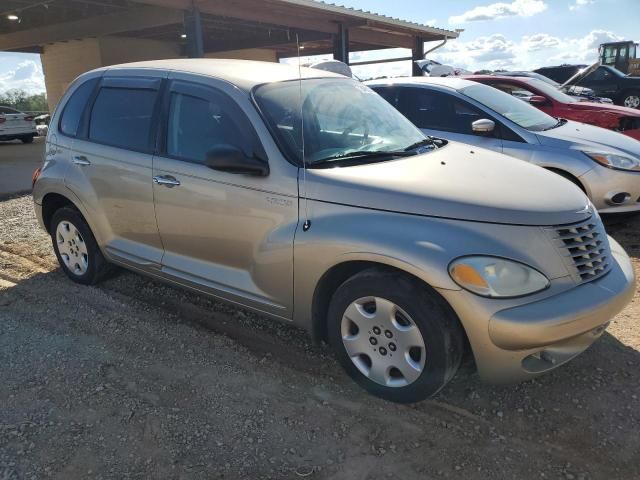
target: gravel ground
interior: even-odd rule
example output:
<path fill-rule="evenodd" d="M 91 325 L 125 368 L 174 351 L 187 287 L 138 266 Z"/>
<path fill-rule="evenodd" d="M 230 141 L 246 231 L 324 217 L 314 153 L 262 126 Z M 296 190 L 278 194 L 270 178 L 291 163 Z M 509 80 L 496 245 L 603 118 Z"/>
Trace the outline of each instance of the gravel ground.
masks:
<path fill-rule="evenodd" d="M 348 379 L 326 349 L 312 346 L 302 331 L 125 271 L 96 287 L 81 287 L 68 281 L 57 267 L 47 236 L 38 229 L 29 196 L 0 202 L 0 480 L 54 478 L 159 478 L 183 479 L 222 478 L 326 479 L 439 478 L 509 479 L 520 478 L 581 479 L 640 479 L 640 324 L 640 295 L 613 321 L 607 333 L 590 349 L 565 367 L 528 383 L 499 387 L 482 384 L 470 368 L 463 369 L 435 399 L 408 406 L 387 403 L 367 395 Z M 640 266 L 640 220 L 633 220 L 610 229 Z"/>

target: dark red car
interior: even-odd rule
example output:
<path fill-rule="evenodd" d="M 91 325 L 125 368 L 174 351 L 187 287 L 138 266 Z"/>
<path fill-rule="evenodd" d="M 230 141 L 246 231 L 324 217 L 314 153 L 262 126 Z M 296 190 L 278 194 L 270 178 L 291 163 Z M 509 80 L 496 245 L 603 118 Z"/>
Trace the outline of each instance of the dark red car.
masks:
<path fill-rule="evenodd" d="M 623 107 L 611 104 L 595 103 L 581 100 L 580 97 L 572 97 L 544 82 L 534 78 L 520 77 L 508 77 L 484 75 L 471 75 L 464 78 L 492 86 L 514 96 L 518 97 L 552 116 L 589 124 L 604 128 L 618 131 L 640 141 L 640 110 Z"/>

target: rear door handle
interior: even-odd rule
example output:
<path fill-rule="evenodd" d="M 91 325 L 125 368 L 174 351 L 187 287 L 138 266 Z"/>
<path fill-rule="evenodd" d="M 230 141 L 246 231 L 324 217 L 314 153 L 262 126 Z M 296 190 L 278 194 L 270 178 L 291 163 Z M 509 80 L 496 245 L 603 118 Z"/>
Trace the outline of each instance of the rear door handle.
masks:
<path fill-rule="evenodd" d="M 168 175 L 160 175 L 162 176 L 157 176 L 153 177 L 153 180 L 156 184 L 165 186 L 169 188 L 172 188 L 176 186 L 180 186 L 181 185 L 180 181 L 175 178 L 175 177 Z"/>
<path fill-rule="evenodd" d="M 73 156 L 72 162 L 76 165 L 82 166 L 86 166 L 91 165 L 91 163 L 87 158 L 86 156 Z"/>

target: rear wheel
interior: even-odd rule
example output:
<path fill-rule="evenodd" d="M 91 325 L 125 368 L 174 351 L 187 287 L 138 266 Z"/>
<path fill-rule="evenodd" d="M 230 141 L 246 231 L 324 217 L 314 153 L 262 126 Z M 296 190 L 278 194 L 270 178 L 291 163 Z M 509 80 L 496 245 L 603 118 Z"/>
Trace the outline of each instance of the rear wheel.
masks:
<path fill-rule="evenodd" d="M 110 266 L 103 256 L 91 231 L 83 217 L 75 208 L 64 207 L 54 212 L 50 225 L 50 233 L 55 253 L 60 265 L 70 279 L 77 283 L 88 285 L 96 284 L 110 272 Z"/>
<path fill-rule="evenodd" d="M 640 108 L 640 91 L 632 90 L 634 91 L 629 91 L 625 92 L 622 96 L 622 100 L 621 104 L 626 107 L 630 108 L 634 108 L 636 109 Z"/>
<path fill-rule="evenodd" d="M 34 136 L 26 136 L 21 138 L 21 141 L 26 144 L 33 143 L 34 139 Z"/>
<path fill-rule="evenodd" d="M 334 294 L 330 304 L 328 320 L 329 342 L 342 366 L 355 381 L 370 393 L 388 400 L 402 403 L 415 402 L 432 396 L 448 383 L 459 367 L 464 347 L 462 330 L 457 318 L 449 306 L 433 289 L 403 274 L 372 269 L 360 273 L 343 283 Z"/>

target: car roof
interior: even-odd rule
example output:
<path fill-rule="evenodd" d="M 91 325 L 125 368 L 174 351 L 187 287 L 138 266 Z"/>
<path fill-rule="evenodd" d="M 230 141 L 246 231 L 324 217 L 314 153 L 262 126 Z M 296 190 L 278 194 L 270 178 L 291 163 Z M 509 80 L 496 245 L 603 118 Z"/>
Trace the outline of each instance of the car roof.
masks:
<path fill-rule="evenodd" d="M 506 71 L 502 72 L 493 72 L 492 76 L 528 76 L 536 73 L 534 72 L 522 71 Z"/>
<path fill-rule="evenodd" d="M 394 85 L 417 86 L 433 86 L 455 90 L 460 90 L 469 86 L 476 85 L 476 83 L 460 77 L 399 77 L 397 78 L 381 79 L 364 82 L 367 86 L 385 86 Z"/>
<path fill-rule="evenodd" d="M 502 82 L 507 81 L 511 81 L 519 83 L 530 83 L 534 80 L 539 80 L 534 77 L 517 76 L 499 75 L 465 75 L 463 78 L 473 80 L 490 80 Z"/>
<path fill-rule="evenodd" d="M 534 71 L 546 69 L 569 68 L 573 68 L 578 67 L 583 68 L 589 65 L 581 64 L 561 64 L 561 65 L 541 67 L 535 70 Z"/>
<path fill-rule="evenodd" d="M 257 85 L 267 83 L 291 80 L 302 78 L 347 78 L 343 76 L 322 70 L 303 67 L 299 69 L 297 65 L 289 65 L 272 62 L 266 62 L 246 60 L 224 59 L 167 59 L 129 63 L 100 68 L 96 71 L 114 71 L 132 69 L 145 69 L 167 71 L 173 71 L 213 77 L 224 80 L 246 90 L 250 90 Z"/>

